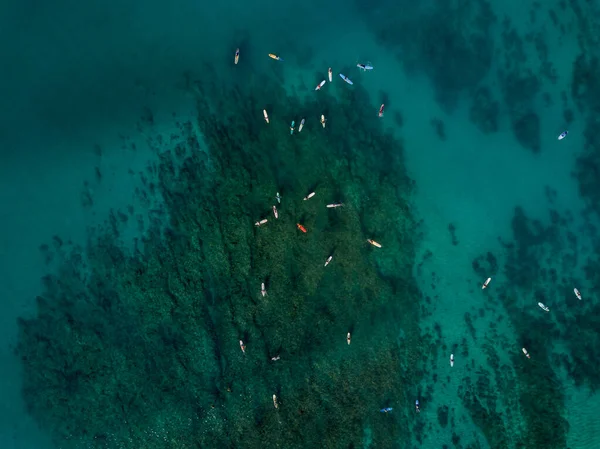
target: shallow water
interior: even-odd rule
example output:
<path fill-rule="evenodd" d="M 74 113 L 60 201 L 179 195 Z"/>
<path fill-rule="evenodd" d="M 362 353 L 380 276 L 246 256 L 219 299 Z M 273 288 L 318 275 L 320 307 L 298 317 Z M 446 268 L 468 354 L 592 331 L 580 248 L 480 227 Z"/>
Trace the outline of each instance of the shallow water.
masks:
<path fill-rule="evenodd" d="M 585 1 L 524 6 L 521 2 L 349 3 L 256 4 L 180 2 L 177 6 L 129 1 L 109 8 L 103 2 L 2 6 L 2 49 L 8 61 L 0 88 L 6 105 L 1 124 L 3 221 L 2 246 L 2 393 L 0 440 L 6 448 L 97 447 L 200 447 L 311 446 L 316 440 L 326 447 L 548 447 L 592 448 L 598 446 L 597 337 L 598 190 L 594 113 L 597 109 L 597 11 Z M 271 213 L 276 191 L 282 192 L 279 221 Z M 305 130 L 289 135 L 289 124 L 306 117 Z M 334 71 L 333 82 L 314 92 L 330 66 Z M 375 69 L 361 73 L 355 63 L 369 61 Z M 323 205 L 340 201 L 345 207 L 329 211 Z M 268 297 L 258 295 L 261 281 L 267 281 Z M 264 216 L 270 223 L 257 229 L 252 224 Z M 367 245 L 367 237 L 382 243 L 381 250 Z M 339 80 L 339 72 L 351 77 L 353 87 Z M 269 109 L 270 125 L 263 123 L 262 108 Z M 335 257 L 326 272 L 322 264 L 331 253 Z M 240 47 L 240 64 L 233 65 L 233 52 Z M 376 117 L 380 103 L 386 103 L 384 118 Z M 475 103 L 485 89 L 491 101 Z M 306 203 L 301 199 L 313 189 L 318 194 Z M 284 62 L 269 60 L 267 53 L 282 55 Z M 328 117 L 325 130 L 318 122 L 321 113 Z M 551 309 L 547 314 L 536 306 L 540 300 Z M 485 291 L 480 285 L 489 275 L 493 279 Z M 310 231 L 303 235 L 295 226 L 300 222 Z M 570 134 L 560 142 L 556 137 L 567 128 Z M 573 295 L 574 286 L 582 292 L 582 302 Z M 40 279 L 59 273 L 52 283 Z"/>

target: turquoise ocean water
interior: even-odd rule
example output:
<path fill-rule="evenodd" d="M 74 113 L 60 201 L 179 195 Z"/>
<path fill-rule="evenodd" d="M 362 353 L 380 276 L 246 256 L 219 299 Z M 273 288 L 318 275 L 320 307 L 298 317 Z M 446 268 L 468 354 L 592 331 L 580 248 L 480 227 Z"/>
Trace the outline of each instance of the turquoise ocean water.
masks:
<path fill-rule="evenodd" d="M 599 280 L 600 144 L 596 137 L 600 94 L 599 3 L 580 0 L 545 2 L 463 0 L 412 2 L 180 2 L 176 4 L 128 1 L 115 5 L 97 2 L 16 3 L 1 6 L 1 46 L 5 61 L 0 88 L 4 105 L 0 122 L 2 220 L 1 257 L 0 445 L 7 449 L 252 447 L 411 448 L 600 448 Z M 333 82 L 314 90 L 332 66 Z M 358 63 L 372 63 L 373 71 L 360 72 Z M 264 217 L 270 221 L 260 229 L 253 224 Z M 382 248 L 370 247 L 365 239 L 380 241 Z M 355 84 L 345 84 L 337 74 L 346 74 Z M 339 202 L 345 206 L 329 210 L 324 205 Z M 262 281 L 269 295 L 259 294 Z"/>

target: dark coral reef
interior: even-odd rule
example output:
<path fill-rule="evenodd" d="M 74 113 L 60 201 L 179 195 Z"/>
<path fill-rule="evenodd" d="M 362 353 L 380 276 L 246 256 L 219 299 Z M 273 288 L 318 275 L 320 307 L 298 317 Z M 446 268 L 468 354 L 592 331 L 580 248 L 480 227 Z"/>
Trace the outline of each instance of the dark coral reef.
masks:
<path fill-rule="evenodd" d="M 576 175 L 580 193 L 585 199 L 596 216 L 600 216 L 600 136 L 598 132 L 600 107 L 600 80 L 598 76 L 600 69 L 600 57 L 592 54 L 580 54 L 574 63 L 573 68 L 573 79 L 571 89 L 571 94 L 578 109 L 583 116 L 585 125 L 584 136 L 585 141 L 583 150 L 577 160 Z"/>
<path fill-rule="evenodd" d="M 436 2 L 435 8 L 422 3 L 396 2 L 383 3 L 375 7 L 369 1 L 357 0 L 363 16 L 381 43 L 392 48 L 408 72 L 421 71 L 427 74 L 435 87 L 436 98 L 443 109 L 449 111 L 453 110 L 462 94 L 474 90 L 483 82 L 491 67 L 494 53 L 494 44 L 492 36 L 492 28 L 497 20 L 488 4 L 485 0 Z M 493 121 L 493 106 L 486 106 L 488 118 L 480 118 L 482 124 Z"/>
<path fill-rule="evenodd" d="M 502 118 L 506 117 L 515 138 L 524 148 L 536 153 L 541 150 L 541 130 L 538 99 L 544 79 L 556 84 L 557 74 L 545 42 L 549 30 L 535 27 L 524 35 L 518 33 L 510 16 L 498 17 L 493 8 L 493 3 L 486 0 L 455 0 L 427 2 L 379 2 L 376 7 L 366 0 L 356 0 L 365 20 L 379 42 L 391 50 L 408 73 L 424 73 L 433 85 L 437 102 L 444 111 L 451 114 L 459 102 L 465 102 L 469 109 L 469 119 L 483 133 L 490 134 L 499 130 Z M 544 93 L 545 105 L 551 104 L 552 98 L 549 93 Z M 540 6 L 533 4 L 529 13 L 534 15 Z M 534 62 L 533 54 L 540 60 Z"/>
<path fill-rule="evenodd" d="M 500 385 L 504 385 L 502 393 L 512 404 L 504 413 L 519 410 L 525 424 L 524 431 L 515 437 L 525 447 L 565 448 L 569 425 L 565 418 L 565 399 L 562 377 L 566 374 L 576 386 L 587 386 L 593 391 L 600 386 L 596 367 L 600 362 L 597 349 L 600 345 L 600 339 L 595 331 L 600 323 L 600 306 L 576 298 L 572 289 L 586 284 L 588 289 L 600 284 L 596 268 L 599 263 L 596 251 L 585 259 L 578 249 L 578 238 L 570 229 L 574 219 L 567 213 L 564 217 L 552 209 L 548 223 L 529 218 L 522 208 L 516 207 L 512 222 L 513 240 L 504 244 L 505 274 L 508 282 L 496 286 L 497 296 L 502 303 L 517 336 L 517 341 L 508 341 L 504 344 L 511 356 L 512 366 L 496 364 L 494 371 Z M 489 427 L 496 440 L 498 434 L 491 414 L 481 414 L 472 396 L 478 397 L 482 394 L 476 390 L 464 397 L 483 428 Z M 489 253 L 480 257 L 472 263 L 476 273 L 483 265 L 482 260 L 497 259 Z M 537 306 L 538 301 L 551 308 L 547 314 Z M 520 351 L 523 346 L 530 352 L 531 359 L 525 357 Z M 581 279 L 577 273 L 580 268 L 584 269 L 585 279 Z"/>
<path fill-rule="evenodd" d="M 168 218 L 166 225 L 149 227 L 133 252 L 123 249 L 113 225 L 91 239 L 87 248 L 74 248 L 65 255 L 59 273 L 47 277 L 36 318 L 21 320 L 19 352 L 24 368 L 24 397 L 32 416 L 64 446 L 85 444 L 89 447 L 193 448 L 198 447 L 268 448 L 273 447 L 360 447 L 368 427 L 376 448 L 395 447 L 398 441 L 409 438 L 409 404 L 422 373 L 419 321 L 419 292 L 412 277 L 415 225 L 408 205 L 412 184 L 404 169 L 402 147 L 363 106 L 370 101 L 363 90 L 346 91 L 340 99 L 320 94 L 318 101 L 301 102 L 268 78 L 253 74 L 242 82 L 225 85 L 208 69 L 201 84 L 187 78 L 187 87 L 198 99 L 198 116 L 193 122 L 182 123 L 177 141 L 149 171 L 166 206 L 161 215 Z M 289 122 L 305 115 L 307 122 L 302 134 L 289 135 Z M 282 194 L 278 221 L 270 213 L 276 191 Z M 380 250 L 367 244 L 367 237 L 382 242 Z M 261 110 L 266 106 L 272 121 L 265 125 Z M 329 118 L 325 129 L 317 122 L 321 112 Z M 383 406 L 394 406 L 394 414 L 377 413 Z M 326 209 L 330 202 L 344 202 L 342 209 Z M 312 189 L 318 194 L 308 202 L 301 199 Z M 269 223 L 255 228 L 254 222 L 268 216 Z M 268 295 L 260 296 L 260 284 L 265 281 Z M 334 259 L 326 269 L 323 261 L 333 253 Z M 272 394 L 277 394 L 279 408 L 273 407 Z M 298 232 L 296 224 L 301 222 L 308 232 Z M 348 331 L 353 333 L 350 347 L 345 341 Z M 240 350 L 239 339 L 245 341 L 245 354 Z"/>

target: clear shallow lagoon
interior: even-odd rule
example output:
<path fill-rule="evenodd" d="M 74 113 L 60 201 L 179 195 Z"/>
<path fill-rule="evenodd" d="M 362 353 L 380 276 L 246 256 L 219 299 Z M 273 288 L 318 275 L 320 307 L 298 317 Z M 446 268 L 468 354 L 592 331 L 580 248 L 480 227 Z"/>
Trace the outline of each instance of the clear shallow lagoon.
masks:
<path fill-rule="evenodd" d="M 597 301 L 598 189 L 595 113 L 598 108 L 597 11 L 586 2 L 539 4 L 472 2 L 405 3 L 205 4 L 188 2 L 174 6 L 130 2 L 110 9 L 104 3 L 2 6 L 2 48 L 7 63 L 2 76 L 2 220 L 3 372 L 0 438 L 6 448 L 97 447 L 422 447 L 593 448 L 598 446 Z M 306 117 L 305 130 L 290 136 L 289 124 Z M 277 190 L 283 195 L 277 222 L 271 212 Z M 334 82 L 313 91 L 332 66 Z M 375 70 L 361 73 L 355 63 L 370 61 Z M 336 76 L 341 71 L 355 82 L 349 87 Z M 271 221 L 259 230 L 252 224 L 263 216 Z M 340 201 L 345 207 L 329 211 L 324 204 Z M 382 243 L 381 250 L 367 245 L 367 237 Z M 264 299 L 258 290 L 265 280 L 269 294 Z M 380 103 L 386 103 L 385 117 L 376 117 Z M 281 64 L 268 58 L 270 52 L 285 58 Z M 556 136 L 567 128 L 571 133 L 560 143 Z M 240 47 L 240 64 L 233 65 L 233 53 Z M 301 199 L 313 189 L 318 194 L 306 203 Z M 479 286 L 490 275 L 493 280 L 484 292 Z M 261 118 L 264 107 L 270 112 L 269 126 Z M 329 119 L 324 130 L 318 122 L 321 113 Z M 572 293 L 575 286 L 583 293 L 581 302 Z"/>

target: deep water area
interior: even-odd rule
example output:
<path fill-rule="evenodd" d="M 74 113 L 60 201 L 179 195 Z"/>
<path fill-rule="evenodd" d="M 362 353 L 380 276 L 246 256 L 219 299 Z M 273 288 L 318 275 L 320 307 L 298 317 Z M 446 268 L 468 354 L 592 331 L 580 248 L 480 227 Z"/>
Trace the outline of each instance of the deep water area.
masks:
<path fill-rule="evenodd" d="M 1 265 L 3 399 L 0 414 L 0 447 L 10 449 L 376 448 L 425 449 L 593 449 L 600 447 L 600 295 L 600 139 L 596 138 L 600 111 L 600 3 L 581 0 L 542 2 L 466 0 L 315 2 L 180 2 L 175 5 L 131 0 L 114 6 L 92 0 L 86 3 L 6 4 L 1 8 L 2 49 L 7 61 L 0 85 L 6 105 L 0 125 L 3 214 Z"/>

